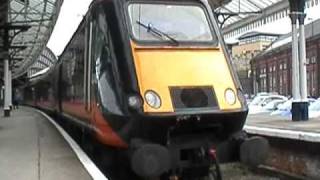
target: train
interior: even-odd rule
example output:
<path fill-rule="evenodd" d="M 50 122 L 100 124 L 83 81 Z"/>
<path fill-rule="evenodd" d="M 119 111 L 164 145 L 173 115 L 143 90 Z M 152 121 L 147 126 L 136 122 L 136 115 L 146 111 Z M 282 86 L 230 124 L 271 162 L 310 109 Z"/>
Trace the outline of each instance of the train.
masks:
<path fill-rule="evenodd" d="M 94 140 L 116 154 L 110 155 L 111 166 L 120 159 L 112 157 L 121 156 L 122 166 L 134 174 L 128 179 L 222 179 L 218 162 L 228 162 L 237 159 L 239 155 L 239 144 L 248 144 L 244 149 L 258 145 L 244 142 L 241 134 L 246 118 L 248 110 L 241 87 L 222 37 L 217 20 L 213 12 L 213 2 L 204 0 L 96 0 L 91 3 L 87 13 L 56 63 L 46 74 L 35 78 L 26 85 L 23 90 L 25 104 L 40 108 L 58 116 L 82 129 L 83 136 L 90 136 L 89 142 Z"/>

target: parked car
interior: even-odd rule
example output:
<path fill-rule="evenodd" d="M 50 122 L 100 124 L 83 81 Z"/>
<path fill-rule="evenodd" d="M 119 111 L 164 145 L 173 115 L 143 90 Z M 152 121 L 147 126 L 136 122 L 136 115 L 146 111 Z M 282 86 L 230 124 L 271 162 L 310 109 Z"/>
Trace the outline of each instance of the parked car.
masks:
<path fill-rule="evenodd" d="M 313 103 L 309 106 L 309 118 L 313 118 L 320 117 L 320 99 L 319 99 Z"/>
<path fill-rule="evenodd" d="M 292 103 L 292 99 L 291 99 L 287 101 L 282 104 L 279 104 L 277 108 L 278 109 L 274 111 L 269 115 L 276 115 L 287 116 L 291 116 Z M 309 106 L 310 109 L 310 105 L 314 103 L 316 100 L 313 98 L 308 98 Z"/>
<path fill-rule="evenodd" d="M 292 103 L 292 99 L 290 99 L 283 103 L 278 105 L 276 110 L 270 113 L 272 114 L 269 115 L 281 115 L 283 116 L 291 114 Z"/>
<path fill-rule="evenodd" d="M 267 111 L 271 111 L 269 112 L 276 110 L 277 110 L 278 105 L 281 104 L 282 104 L 288 100 L 278 99 L 276 100 L 274 100 L 266 104 L 263 108 L 264 109 Z"/>
<path fill-rule="evenodd" d="M 289 100 L 285 97 L 280 95 L 265 95 L 261 96 L 258 96 L 255 98 L 253 100 L 249 105 L 249 114 L 255 114 L 263 112 L 268 112 L 262 108 L 272 101 L 276 100 L 280 100 L 284 101 Z"/>

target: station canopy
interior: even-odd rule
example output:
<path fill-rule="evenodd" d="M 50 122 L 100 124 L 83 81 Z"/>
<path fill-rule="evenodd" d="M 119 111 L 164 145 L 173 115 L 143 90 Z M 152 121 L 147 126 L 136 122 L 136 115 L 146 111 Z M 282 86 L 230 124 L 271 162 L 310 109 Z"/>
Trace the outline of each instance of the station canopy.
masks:
<path fill-rule="evenodd" d="M 16 78 L 26 73 L 28 69 L 38 58 L 48 41 L 53 29 L 59 13 L 63 0 L 0 0 L 0 70 L 1 76 L 3 73 L 3 60 L 9 57 L 13 78 Z M 9 48 L 7 52 L 4 47 L 5 35 L 3 34 L 8 30 L 9 34 Z"/>
<path fill-rule="evenodd" d="M 224 22 L 224 26 L 227 26 L 231 24 L 236 23 L 249 16 L 250 16 L 262 13 L 264 9 L 274 5 L 283 0 L 233 0 L 229 2 L 217 8 L 216 8 L 215 12 L 219 14 L 227 16 L 229 18 Z"/>
<path fill-rule="evenodd" d="M 58 16 L 63 0 L 0 0 L 0 73 L 3 74 L 3 60 L 6 56 L 3 54 L 9 54 L 14 79 L 26 73 L 31 66 L 37 60 L 48 41 Z M 255 13 L 261 12 L 266 8 L 279 2 L 282 0 L 209 0 L 216 7 L 214 12 L 231 16 L 224 22 L 225 26 L 235 23 Z M 8 53 L 4 52 L 3 44 L 4 42 L 4 31 L 5 27 L 11 27 L 9 32 L 10 38 L 10 47 Z M 16 26 L 17 29 L 13 28 Z"/>

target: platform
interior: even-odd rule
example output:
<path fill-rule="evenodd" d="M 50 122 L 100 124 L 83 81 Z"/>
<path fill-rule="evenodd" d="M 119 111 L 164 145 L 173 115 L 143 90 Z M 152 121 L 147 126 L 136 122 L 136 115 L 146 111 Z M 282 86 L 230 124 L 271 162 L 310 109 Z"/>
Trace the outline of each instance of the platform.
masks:
<path fill-rule="evenodd" d="M 311 142 L 320 142 L 320 118 L 314 118 L 307 121 L 292 121 L 291 118 L 282 116 L 272 116 L 268 113 L 263 113 L 257 114 L 248 115 L 245 127 L 244 128 L 247 132 L 253 134 L 270 136 L 284 138 L 293 139 Z"/>
<path fill-rule="evenodd" d="M 19 109 L 11 111 L 11 117 L 5 118 L 1 114 L 0 119 L 0 179 L 7 180 L 57 180 L 88 180 L 93 179 L 80 161 L 75 153 L 70 146 L 59 132 L 54 125 L 49 122 L 47 118 L 33 109 L 26 107 L 20 107 Z M 0 110 L 3 114 L 3 109 L 0 108 Z"/>

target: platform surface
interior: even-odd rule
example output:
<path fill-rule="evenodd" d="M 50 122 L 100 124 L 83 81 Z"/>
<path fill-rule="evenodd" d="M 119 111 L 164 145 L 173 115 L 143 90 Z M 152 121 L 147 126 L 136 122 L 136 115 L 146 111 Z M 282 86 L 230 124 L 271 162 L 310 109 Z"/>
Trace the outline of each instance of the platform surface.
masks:
<path fill-rule="evenodd" d="M 248 115 L 245 127 L 244 129 L 255 134 L 274 136 L 288 138 L 308 141 L 313 142 L 320 142 L 320 118 L 314 118 L 307 121 L 292 121 L 291 118 L 282 116 L 272 116 L 268 113 L 261 113 L 259 114 L 254 114 Z"/>
<path fill-rule="evenodd" d="M 50 122 L 43 116 L 30 108 L 24 107 L 20 107 L 19 109 L 11 111 L 11 117 L 3 117 L 3 109 L 0 108 L 1 113 L 0 118 L 0 179 L 7 180 L 88 180 L 92 179 L 69 145 Z"/>
<path fill-rule="evenodd" d="M 305 131 L 310 132 L 320 133 L 320 118 L 316 118 L 310 119 L 307 121 L 292 121 L 289 117 L 279 116 L 272 116 L 268 114 L 270 113 L 260 113 L 262 114 L 258 114 L 248 115 L 246 125 L 252 125 L 262 127 L 276 128 L 280 129 L 293 130 Z"/>

